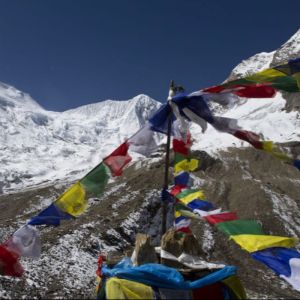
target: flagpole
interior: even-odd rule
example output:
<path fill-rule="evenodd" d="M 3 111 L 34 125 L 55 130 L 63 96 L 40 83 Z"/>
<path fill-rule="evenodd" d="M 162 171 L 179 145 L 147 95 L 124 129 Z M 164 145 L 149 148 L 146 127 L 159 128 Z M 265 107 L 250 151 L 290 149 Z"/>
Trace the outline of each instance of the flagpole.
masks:
<path fill-rule="evenodd" d="M 172 118 L 172 112 L 168 117 L 167 137 L 166 152 L 165 161 L 164 182 L 163 189 L 166 190 L 168 189 L 169 174 L 170 158 L 169 160 L 170 154 L 170 142 L 171 138 Z M 167 200 L 163 200 L 162 205 L 162 218 L 161 237 L 166 232 L 166 228 L 167 216 L 166 218 L 167 212 Z M 170 100 L 173 95 L 174 97 L 175 89 L 174 81 L 172 80 L 171 79 L 169 90 L 168 101 Z"/>

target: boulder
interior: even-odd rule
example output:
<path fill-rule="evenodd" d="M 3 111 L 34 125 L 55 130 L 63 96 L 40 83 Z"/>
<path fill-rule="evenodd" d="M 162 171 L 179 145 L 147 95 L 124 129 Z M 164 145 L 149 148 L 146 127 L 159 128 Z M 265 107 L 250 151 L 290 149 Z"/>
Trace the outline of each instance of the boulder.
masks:
<path fill-rule="evenodd" d="M 200 257 L 203 257 L 204 255 L 203 251 L 198 241 L 193 234 L 187 234 L 176 232 L 174 228 L 170 228 L 163 236 L 161 242 L 161 250 L 167 251 L 169 253 L 175 256 L 175 257 L 179 257 L 182 253 L 184 253 Z M 187 268 L 182 264 L 173 260 L 162 258 L 161 263 L 167 266 L 175 268 Z"/>
<path fill-rule="evenodd" d="M 143 234 L 138 233 L 136 236 L 135 247 L 134 252 L 132 256 L 133 264 L 136 265 L 140 265 L 148 263 L 156 263 L 158 262 L 154 247 L 151 243 L 151 239 L 149 235 Z"/>

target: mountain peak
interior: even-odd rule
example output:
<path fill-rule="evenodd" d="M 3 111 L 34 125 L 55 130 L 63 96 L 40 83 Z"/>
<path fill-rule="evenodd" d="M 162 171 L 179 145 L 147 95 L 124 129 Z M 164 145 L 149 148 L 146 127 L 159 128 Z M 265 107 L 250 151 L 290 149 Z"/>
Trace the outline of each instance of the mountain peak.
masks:
<path fill-rule="evenodd" d="M 244 60 L 233 69 L 226 81 L 235 80 L 235 79 L 245 77 L 260 71 L 285 63 L 290 59 L 296 58 L 300 56 L 300 28 L 291 38 L 276 50 L 269 52 L 262 52 L 254 55 L 249 58 Z"/>
<path fill-rule="evenodd" d="M 245 60 L 244 60 L 233 69 L 229 77 L 226 81 L 234 80 L 240 78 L 248 76 L 252 74 L 263 70 L 264 69 L 269 68 L 274 56 L 275 52 L 275 51 L 271 52 L 263 52 L 256 54 L 249 58 Z"/>
<path fill-rule="evenodd" d="M 300 29 L 285 43 L 275 52 L 273 60 L 271 64 L 271 67 L 279 65 L 285 63 L 290 59 L 296 58 L 300 56 Z"/>
<path fill-rule="evenodd" d="M 55 112 L 44 110 L 28 95 L 8 85 L 0 83 L 0 162 L 2 167 L 0 173 L 0 182 L 5 182 L 5 187 L 9 187 L 14 190 L 20 187 L 34 185 L 53 178 L 57 179 L 86 171 L 99 163 L 100 158 L 108 154 L 115 148 L 140 129 L 161 104 L 143 93 L 129 100 L 120 101 L 108 100 L 83 106 L 63 112 Z"/>
<path fill-rule="evenodd" d="M 12 108 L 31 111 L 32 110 L 43 110 L 43 109 L 36 101 L 32 99 L 30 95 L 19 90 L 14 87 L 2 82 L 0 82 L 0 109 L 4 110 L 5 111 L 10 108 Z"/>

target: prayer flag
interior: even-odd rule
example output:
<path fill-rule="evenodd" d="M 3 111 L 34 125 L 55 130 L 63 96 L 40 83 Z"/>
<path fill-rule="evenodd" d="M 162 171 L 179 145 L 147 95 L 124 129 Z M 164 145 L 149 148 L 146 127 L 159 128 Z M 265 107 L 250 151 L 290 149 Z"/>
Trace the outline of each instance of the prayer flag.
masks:
<path fill-rule="evenodd" d="M 52 204 L 41 212 L 36 216 L 31 218 L 31 220 L 27 223 L 30 225 L 48 225 L 59 226 L 61 220 L 68 220 L 73 218 L 74 217 L 67 213 L 62 211 L 53 203 Z"/>
<path fill-rule="evenodd" d="M 245 250 L 249 252 L 253 252 L 273 247 L 284 247 L 289 248 L 293 247 L 298 243 L 298 239 L 296 238 L 292 238 L 276 236 L 266 235 L 255 235 L 245 234 L 242 234 L 238 235 L 234 235 L 230 237 L 232 239 L 238 244 Z"/>
<path fill-rule="evenodd" d="M 183 172 L 178 173 L 174 178 L 174 184 L 177 185 L 185 185 L 187 186 L 189 182 L 190 178 L 190 176 L 188 172 L 183 171 Z"/>
<path fill-rule="evenodd" d="M 112 174 L 112 176 L 118 176 L 122 175 L 122 171 L 123 169 L 132 159 L 128 153 L 129 144 L 126 142 L 122 143 L 119 147 L 103 160 L 103 163 L 107 166 L 108 166 Z"/>
<path fill-rule="evenodd" d="M 205 199 L 203 192 L 197 189 L 187 189 L 176 195 L 177 200 L 178 199 L 185 204 L 187 204 L 193 200 L 198 199 Z"/>
<path fill-rule="evenodd" d="M 214 121 L 211 125 L 217 130 L 223 132 L 231 133 L 232 134 L 236 132 L 240 127 L 237 124 L 237 120 L 235 119 L 223 117 L 220 117 L 214 116 Z"/>
<path fill-rule="evenodd" d="M 197 159 L 185 159 L 175 164 L 174 169 L 174 173 L 176 174 L 182 171 L 194 171 L 198 168 L 199 162 Z"/>
<path fill-rule="evenodd" d="M 185 217 L 180 217 L 175 220 L 175 225 L 176 229 L 187 228 L 190 226 L 191 220 Z"/>
<path fill-rule="evenodd" d="M 228 221 L 215 224 L 217 228 L 224 233 L 229 236 L 233 235 L 246 234 L 260 235 L 264 235 L 261 225 L 256 222 L 258 221 L 250 220 L 235 220 L 231 221 Z"/>
<path fill-rule="evenodd" d="M 170 192 L 171 195 L 175 196 L 181 192 L 182 190 L 187 188 L 187 186 L 183 185 L 177 185 L 173 186 Z"/>
<path fill-rule="evenodd" d="M 220 95 L 222 98 L 222 95 L 227 96 L 228 93 L 233 94 L 240 97 L 253 98 L 269 98 L 274 97 L 275 93 L 276 95 L 276 90 L 269 84 L 259 84 L 251 83 L 253 84 L 248 83 L 250 84 L 239 84 L 230 86 L 230 89 L 224 87 L 226 86 L 214 86 L 209 88 L 203 89 L 203 92 L 212 93 L 216 93 Z M 213 97 L 211 100 L 213 100 L 214 101 Z"/>
<path fill-rule="evenodd" d="M 20 256 L 16 253 L 10 250 L 3 245 L 0 245 L 0 275 L 10 276 L 17 277 L 21 277 L 24 272 L 24 270 L 18 260 Z"/>
<path fill-rule="evenodd" d="M 236 212 L 225 212 L 221 213 L 213 215 L 209 215 L 204 217 L 210 224 L 217 224 L 217 223 L 229 221 L 236 220 L 237 218 Z"/>
<path fill-rule="evenodd" d="M 105 164 L 101 163 L 97 166 L 81 179 L 80 182 L 88 192 L 90 192 L 99 197 L 103 192 L 108 182 L 109 178 L 108 170 Z"/>
<path fill-rule="evenodd" d="M 134 152 L 141 154 L 145 156 L 149 156 L 152 152 L 156 150 L 158 146 L 154 137 L 154 133 L 151 129 L 151 127 L 150 123 L 148 123 L 142 127 L 139 131 L 130 138 L 128 139 L 129 149 Z"/>
<path fill-rule="evenodd" d="M 292 258 L 289 260 L 289 264 L 291 269 L 291 275 L 288 277 L 284 275 L 279 276 L 289 283 L 298 291 L 300 291 L 300 259 L 298 258 Z"/>
<path fill-rule="evenodd" d="M 183 216 L 188 218 L 201 220 L 202 219 L 199 215 L 195 213 L 185 209 L 181 209 L 180 211 L 179 209 L 180 214 Z"/>
<path fill-rule="evenodd" d="M 233 135 L 236 137 L 249 143 L 254 147 L 257 149 L 263 149 L 263 145 L 260 139 L 259 135 L 256 134 L 252 132 L 244 130 L 237 130 Z"/>
<path fill-rule="evenodd" d="M 294 166 L 300 170 L 300 160 L 297 159 L 293 161 L 293 166 Z"/>
<path fill-rule="evenodd" d="M 221 85 L 226 88 L 238 85 L 252 85 L 253 83 L 264 84 L 269 84 L 273 89 L 280 90 L 290 92 L 299 92 L 300 90 L 297 80 L 297 73 L 299 61 L 295 60 L 291 60 L 286 64 L 281 65 L 273 68 L 264 70 L 244 78 L 231 81 Z"/>
<path fill-rule="evenodd" d="M 77 182 L 72 186 L 55 201 L 54 203 L 58 208 L 67 213 L 75 217 L 81 214 L 86 210 L 87 206 L 87 201 L 85 195 L 85 191 L 80 182 Z"/>
<path fill-rule="evenodd" d="M 166 134 L 167 134 L 168 128 L 168 120 L 170 116 L 172 119 L 172 123 L 175 119 L 175 117 L 169 104 L 168 103 L 163 105 L 162 105 L 154 115 L 149 119 L 149 123 L 151 124 L 151 130 Z"/>
<path fill-rule="evenodd" d="M 274 272 L 289 283 L 298 291 L 300 291 L 300 254 L 297 250 L 293 249 L 284 248 L 278 247 L 269 248 L 259 251 L 254 252 L 251 254 L 253 258 L 263 263 L 273 270 Z"/>
<path fill-rule="evenodd" d="M 183 210 L 187 210 L 188 208 L 188 207 L 180 202 L 176 202 L 175 205 L 174 210 L 175 208 L 175 212 L 178 211 Z"/>
<path fill-rule="evenodd" d="M 191 121 L 197 124 L 201 127 L 203 134 L 207 129 L 207 124 L 206 120 L 205 120 L 189 109 L 187 108 L 183 108 L 182 110 L 185 116 Z"/>
<path fill-rule="evenodd" d="M 175 152 L 174 155 L 174 166 L 178 163 L 184 161 L 184 160 L 188 160 L 189 158 L 189 156 L 183 155 L 177 152 Z"/>
<path fill-rule="evenodd" d="M 189 150 L 191 146 L 191 142 L 190 140 L 185 143 L 184 141 L 176 139 L 173 139 L 173 148 L 174 152 L 177 152 L 181 154 L 186 156 L 189 155 Z"/>
<path fill-rule="evenodd" d="M 112 277 L 107 280 L 105 289 L 106 291 L 106 299 L 142 299 L 155 299 L 153 289 L 149 286 L 135 281 L 117 278 L 118 277 Z"/>
<path fill-rule="evenodd" d="M 17 253 L 21 256 L 28 257 L 36 259 L 40 257 L 41 250 L 41 246 L 40 235 L 37 229 L 34 227 L 30 225 L 24 225 L 15 232 L 12 237 L 5 244 L 5 245 L 8 249 L 12 250 Z"/>
<path fill-rule="evenodd" d="M 213 215 L 221 213 L 221 208 L 219 208 L 211 211 L 207 211 L 198 209 L 194 209 L 193 212 L 201 216 L 201 217 L 210 216 L 208 215 Z"/>
<path fill-rule="evenodd" d="M 178 94 L 173 97 L 171 101 L 173 101 L 178 107 L 181 114 L 182 114 L 189 119 L 185 114 L 183 110 L 184 109 L 186 108 L 193 112 L 194 114 L 203 119 L 209 123 L 213 123 L 213 119 L 212 114 L 207 104 L 205 99 L 202 95 L 184 94 Z"/>
<path fill-rule="evenodd" d="M 263 263 L 273 270 L 277 275 L 284 275 L 288 277 L 291 276 L 291 268 L 289 263 L 290 259 L 295 258 L 300 259 L 300 253 L 294 249 L 285 248 L 279 247 L 271 247 L 273 248 L 269 248 L 251 253 L 251 256 L 255 259 Z"/>
<path fill-rule="evenodd" d="M 213 204 L 211 202 L 203 200 L 199 200 L 197 199 L 188 203 L 187 206 L 194 211 L 196 209 L 202 210 L 204 211 L 208 211 L 215 208 Z"/>

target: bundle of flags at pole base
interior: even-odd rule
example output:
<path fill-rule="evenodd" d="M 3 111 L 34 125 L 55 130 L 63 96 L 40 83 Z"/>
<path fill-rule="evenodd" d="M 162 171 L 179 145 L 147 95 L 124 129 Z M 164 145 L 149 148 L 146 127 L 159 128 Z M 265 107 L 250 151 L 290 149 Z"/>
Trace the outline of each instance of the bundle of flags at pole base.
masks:
<path fill-rule="evenodd" d="M 199 275 L 199 270 L 195 269 L 194 272 L 190 272 L 180 273 L 177 269 L 154 263 L 148 263 L 138 266 L 133 266 L 130 258 L 126 257 L 114 266 L 109 266 L 100 258 L 97 273 L 98 277 L 97 296 L 97 300 L 108 299 L 184 299 L 188 300 L 195 299 L 246 299 L 246 295 L 243 287 L 236 274 L 236 267 L 232 266 L 223 266 L 205 275 Z"/>

